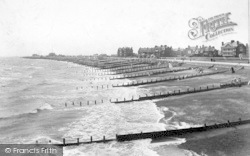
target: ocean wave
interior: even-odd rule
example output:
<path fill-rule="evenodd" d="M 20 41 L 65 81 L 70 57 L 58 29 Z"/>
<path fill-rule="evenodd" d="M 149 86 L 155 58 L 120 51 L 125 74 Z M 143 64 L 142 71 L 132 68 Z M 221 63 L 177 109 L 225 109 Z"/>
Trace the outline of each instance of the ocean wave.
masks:
<path fill-rule="evenodd" d="M 60 144 L 63 142 L 54 139 L 48 136 L 40 135 L 39 136 L 33 137 L 31 138 L 33 139 L 23 140 L 22 143 L 25 144 L 36 144 L 34 143 L 43 144 L 51 144 L 49 143 L 54 144 Z"/>
<path fill-rule="evenodd" d="M 31 112 L 32 113 L 38 113 L 39 111 L 46 110 L 52 110 L 53 108 L 50 104 L 46 103 L 45 104 Z"/>
<path fill-rule="evenodd" d="M 145 139 L 143 140 L 139 140 L 128 142 L 121 143 L 115 141 L 103 144 L 102 143 L 96 144 L 91 144 L 74 147 L 66 147 L 64 151 L 64 155 L 67 156 L 95 156 L 99 155 L 104 156 L 111 156 L 109 155 L 116 156 L 159 156 L 156 151 L 153 150 L 150 146 L 151 139 Z"/>
<path fill-rule="evenodd" d="M 199 127 L 204 125 L 202 125 L 189 123 L 183 122 L 178 122 L 177 121 L 169 123 L 170 126 L 176 129 L 181 129 L 195 127 Z"/>
<path fill-rule="evenodd" d="M 184 138 L 168 138 L 166 139 L 162 139 L 158 141 L 153 141 L 151 144 L 152 147 L 156 147 L 166 145 L 178 145 L 182 144 L 186 142 L 186 139 Z"/>
<path fill-rule="evenodd" d="M 65 156 L 90 156 L 85 153 L 87 152 L 84 152 L 77 148 L 69 149 L 66 148 L 63 153 L 64 155 Z"/>
<path fill-rule="evenodd" d="M 185 156 L 209 156 L 203 153 L 201 154 L 203 155 L 200 155 L 193 151 L 189 150 L 184 150 Z"/>
<path fill-rule="evenodd" d="M 0 117 L 0 120 L 4 120 L 9 119 L 18 118 L 33 114 L 36 114 L 44 110 L 52 110 L 53 108 L 50 104 L 46 103 L 40 107 L 29 112 L 26 112 L 21 114 L 17 114 L 9 116 L 4 117 Z"/>

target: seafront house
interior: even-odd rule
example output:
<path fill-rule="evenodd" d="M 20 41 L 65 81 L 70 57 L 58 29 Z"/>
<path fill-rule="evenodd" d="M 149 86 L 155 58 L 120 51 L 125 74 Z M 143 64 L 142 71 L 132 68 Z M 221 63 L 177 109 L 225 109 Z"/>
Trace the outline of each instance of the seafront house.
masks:
<path fill-rule="evenodd" d="M 235 42 L 234 40 L 231 40 L 231 42 L 227 42 L 227 43 L 222 42 L 221 51 L 221 55 L 225 57 L 241 57 L 246 56 L 248 47 L 248 44 L 245 45 L 239 42 L 240 41 Z"/>
<path fill-rule="evenodd" d="M 200 55 L 206 57 L 215 57 L 220 56 L 218 54 L 218 50 L 216 50 L 214 46 L 204 46 L 204 45 L 198 50 L 200 51 Z"/>
<path fill-rule="evenodd" d="M 121 48 L 118 48 L 117 55 L 119 57 L 130 57 L 134 56 L 133 49 L 132 47 L 125 47 Z"/>
<path fill-rule="evenodd" d="M 143 48 L 139 48 L 138 52 L 138 56 L 142 58 L 147 58 L 153 55 L 158 58 L 163 57 L 171 57 L 175 56 L 174 51 L 173 53 L 172 47 L 166 46 L 168 45 L 164 45 L 158 46 L 157 45 L 154 47 L 148 48 L 150 47 Z"/>
<path fill-rule="evenodd" d="M 173 53 L 178 57 L 184 56 L 184 50 L 186 49 L 182 48 L 178 47 L 180 48 L 173 48 Z"/>
<path fill-rule="evenodd" d="M 182 56 L 189 56 L 187 57 L 199 54 L 199 50 L 198 45 L 196 46 L 189 46 L 186 48 L 184 50 L 182 54 L 184 55 Z"/>

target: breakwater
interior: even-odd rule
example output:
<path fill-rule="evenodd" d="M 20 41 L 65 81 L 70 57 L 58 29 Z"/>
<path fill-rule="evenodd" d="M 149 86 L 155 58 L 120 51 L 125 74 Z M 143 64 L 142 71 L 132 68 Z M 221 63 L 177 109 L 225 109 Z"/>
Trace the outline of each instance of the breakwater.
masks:
<path fill-rule="evenodd" d="M 191 70 L 191 68 L 179 68 L 181 69 L 167 70 L 155 71 L 140 73 L 128 75 L 124 75 L 119 77 L 110 78 L 110 80 L 116 79 L 120 79 L 133 78 L 142 77 L 154 75 L 164 74 L 166 73 L 179 72 L 189 70 Z"/>
<path fill-rule="evenodd" d="M 131 66 L 120 67 L 109 69 L 101 69 L 103 72 L 103 70 L 118 71 L 127 70 L 139 68 L 150 66 L 152 65 L 150 64 L 141 64 L 137 65 L 131 65 L 133 66 L 129 65 Z"/>
<path fill-rule="evenodd" d="M 101 68 L 104 69 L 110 69 L 120 67 L 131 66 L 135 65 L 146 64 L 144 62 L 140 62 L 134 63 L 127 62 L 125 63 L 120 63 L 108 65 L 105 66 Z"/>
<path fill-rule="evenodd" d="M 117 104 L 121 103 L 125 103 L 132 102 L 148 100 L 161 99 L 170 97 L 175 96 L 187 95 L 190 94 L 199 93 L 216 90 L 229 88 L 238 87 L 244 86 L 248 84 L 248 82 L 235 83 L 231 82 L 233 83 L 222 83 L 218 85 L 212 85 L 202 86 L 195 88 L 188 88 L 185 90 L 178 90 L 170 91 L 166 93 L 158 92 L 160 93 L 154 93 L 153 95 L 149 95 L 145 94 L 145 96 L 140 96 L 135 98 L 133 95 L 130 99 L 123 98 L 122 100 L 121 100 L 117 98 L 115 99 L 105 99 L 107 100 L 100 99 L 92 101 L 75 101 L 63 103 L 65 107 L 76 106 L 80 106 L 80 107 L 84 106 L 95 105 L 104 103 L 108 102 Z"/>
<path fill-rule="evenodd" d="M 139 82 L 138 81 L 136 82 L 127 83 L 121 84 L 113 85 L 113 87 L 124 87 L 137 86 L 150 84 L 164 82 L 169 81 L 180 80 L 192 78 L 198 77 L 205 76 L 213 75 L 227 72 L 229 70 L 222 70 L 224 71 L 220 71 L 205 73 L 196 74 L 186 75 L 176 76 L 167 78 L 153 79 L 143 81 Z"/>
<path fill-rule="evenodd" d="M 231 82 L 233 83 L 227 83 L 221 84 L 217 86 L 213 85 L 202 87 L 190 89 L 189 87 L 187 90 L 175 90 L 171 92 L 166 93 L 162 93 L 151 95 L 148 96 L 148 95 L 141 97 L 140 95 L 137 99 L 133 97 L 130 99 L 126 99 L 120 100 L 116 99 L 116 101 L 111 101 L 112 103 L 116 103 L 116 104 L 120 103 L 124 103 L 136 101 L 151 100 L 156 99 L 165 98 L 173 96 L 177 96 L 189 94 L 205 92 L 214 90 L 230 88 L 231 87 L 240 87 L 249 83 L 247 82 L 235 83 Z"/>
<path fill-rule="evenodd" d="M 167 64 L 163 64 L 165 65 L 159 65 L 161 66 L 156 65 L 152 66 L 148 66 L 134 69 L 129 69 L 118 71 L 117 70 L 115 74 L 123 74 L 137 72 L 141 71 L 145 71 L 155 69 L 162 69 L 167 68 L 170 66 Z"/>
<path fill-rule="evenodd" d="M 107 139 L 104 135 L 101 140 L 94 140 L 92 136 L 87 140 L 81 141 L 80 138 L 76 138 L 74 143 L 72 140 L 68 141 L 64 138 L 63 139 L 63 143 L 61 144 L 56 144 L 54 145 L 61 146 L 76 146 L 81 144 L 100 143 L 106 143 L 112 141 L 116 141 L 120 142 L 136 140 L 143 139 L 150 139 L 154 140 L 166 138 L 171 137 L 182 137 L 186 135 L 196 133 L 210 131 L 218 129 L 221 129 L 235 127 L 250 124 L 250 120 L 242 120 L 240 117 L 238 121 L 228 121 L 224 123 L 216 123 L 211 125 L 207 125 L 206 122 L 203 126 L 187 128 L 171 130 L 158 131 L 148 132 L 144 132 L 129 134 L 116 134 L 115 138 Z"/>
<path fill-rule="evenodd" d="M 204 124 L 204 126 L 198 127 L 189 128 L 174 130 L 168 130 L 164 131 L 152 132 L 142 133 L 144 132 L 138 133 L 121 135 L 117 135 L 116 138 L 117 141 L 128 141 L 142 139 L 160 139 L 166 137 L 177 137 L 191 133 L 194 133 L 208 131 L 216 129 L 219 129 L 233 127 L 240 126 L 238 125 L 250 124 L 250 120 L 246 120 L 242 121 L 240 118 L 239 121 L 232 122 L 228 121 L 225 123 L 209 125 Z"/>

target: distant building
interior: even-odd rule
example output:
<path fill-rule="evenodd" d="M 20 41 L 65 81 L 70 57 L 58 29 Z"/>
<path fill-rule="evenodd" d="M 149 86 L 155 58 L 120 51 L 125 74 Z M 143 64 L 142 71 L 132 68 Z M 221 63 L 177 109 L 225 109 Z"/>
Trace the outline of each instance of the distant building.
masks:
<path fill-rule="evenodd" d="M 211 57 L 215 57 L 219 56 L 218 50 L 216 50 L 214 46 L 204 46 L 203 44 L 203 46 L 199 48 L 200 56 Z"/>
<path fill-rule="evenodd" d="M 236 43 L 233 39 L 231 42 L 228 42 L 224 44 L 224 42 L 222 42 L 221 50 L 221 54 L 222 56 L 231 57 L 239 57 L 241 55 L 246 55 L 247 53 L 247 49 L 248 45 L 246 45 L 246 46 L 238 41 Z"/>
<path fill-rule="evenodd" d="M 49 53 L 48 55 L 49 57 L 53 57 L 57 55 L 54 53 Z"/>
<path fill-rule="evenodd" d="M 184 50 L 186 49 L 182 48 L 173 48 L 173 53 L 177 56 L 184 56 Z"/>
<path fill-rule="evenodd" d="M 179 56 L 185 56 L 189 57 L 192 56 L 203 57 L 201 56 L 208 57 L 219 56 L 218 51 L 218 50 L 214 48 L 216 47 L 210 46 L 205 46 L 203 45 L 199 47 L 198 45 L 196 46 L 188 46 L 188 47 L 184 49 L 180 48 L 176 49 L 173 50 L 176 55 Z"/>
<path fill-rule="evenodd" d="M 138 56 L 144 58 L 148 58 L 152 56 L 153 54 L 156 58 L 165 57 L 170 57 L 174 56 L 174 54 L 172 48 L 173 47 L 169 47 L 166 45 L 160 45 L 162 46 L 157 46 L 149 48 L 148 47 L 146 48 L 139 48 L 138 52 Z"/>
<path fill-rule="evenodd" d="M 41 57 L 37 54 L 33 54 L 32 57 Z"/>
<path fill-rule="evenodd" d="M 117 56 L 120 57 L 130 57 L 134 56 L 133 50 L 132 46 L 131 48 L 129 47 L 122 47 L 124 48 L 119 48 L 117 52 Z"/>
<path fill-rule="evenodd" d="M 103 59 L 109 57 L 107 54 L 100 54 L 99 56 L 98 54 L 98 59 Z"/>
<path fill-rule="evenodd" d="M 249 58 L 250 57 L 249 52 L 249 47 L 247 43 L 246 46 L 246 57 Z"/>
<path fill-rule="evenodd" d="M 194 47 L 189 46 L 188 47 L 184 49 L 179 52 L 181 56 L 191 56 L 198 55 L 199 54 L 199 50 L 198 46 L 192 46 Z"/>

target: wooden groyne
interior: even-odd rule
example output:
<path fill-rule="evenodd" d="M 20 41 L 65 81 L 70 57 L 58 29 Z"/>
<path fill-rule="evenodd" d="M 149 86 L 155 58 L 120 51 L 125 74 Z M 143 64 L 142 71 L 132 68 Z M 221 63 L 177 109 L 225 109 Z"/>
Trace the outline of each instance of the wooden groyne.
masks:
<path fill-rule="evenodd" d="M 135 99 L 133 95 L 130 99 L 122 98 L 124 99 L 120 100 L 117 98 L 115 100 L 111 99 L 102 99 L 86 101 L 73 101 L 69 102 L 69 101 L 64 103 L 65 107 L 76 106 L 81 106 L 79 107 L 85 106 L 101 104 L 108 102 L 113 103 L 119 104 L 120 103 L 126 103 L 130 102 L 147 100 L 160 99 L 169 97 L 174 96 L 179 96 L 183 95 L 196 93 L 210 91 L 215 90 L 228 88 L 235 87 L 240 87 L 248 84 L 248 82 L 243 82 L 239 84 L 231 83 L 226 83 L 218 85 L 212 85 L 194 88 L 189 88 L 185 90 L 176 90 L 165 93 L 160 92 L 158 93 L 154 93 L 153 95 L 149 95 L 145 94 L 145 96 L 140 96 L 136 98 Z M 109 88 L 109 86 L 103 86 L 95 88 L 98 89 Z"/>
<path fill-rule="evenodd" d="M 143 62 L 135 62 L 137 63 L 133 62 L 135 63 L 125 62 L 127 63 L 121 63 L 109 65 L 104 66 L 102 69 L 110 69 L 120 67 L 122 67 L 134 65 L 146 64 Z"/>
<path fill-rule="evenodd" d="M 148 95 L 142 97 L 140 96 L 136 100 L 133 96 L 131 99 L 124 99 L 119 101 L 117 98 L 116 101 L 112 101 L 110 102 L 118 104 L 120 103 L 124 103 L 138 101 L 150 100 L 157 99 L 165 98 L 173 96 L 177 96 L 190 94 L 197 93 L 205 92 L 214 90 L 223 89 L 234 87 L 240 87 L 249 83 L 247 82 L 235 83 L 231 82 L 233 83 L 227 83 L 221 84 L 217 86 L 213 85 L 204 87 L 195 88 L 191 89 L 189 88 L 186 90 L 175 90 L 171 92 L 165 93 L 161 93 L 148 96 Z"/>
<path fill-rule="evenodd" d="M 120 74 L 133 73 L 134 72 L 145 71 L 155 69 L 161 69 L 170 67 L 167 65 L 163 65 L 157 66 L 159 65 L 155 65 L 153 66 L 149 66 L 133 69 L 129 69 L 118 71 L 117 70 L 115 74 L 117 74 L 115 75 Z"/>
<path fill-rule="evenodd" d="M 121 84 L 113 85 L 113 87 L 124 87 L 137 86 L 150 84 L 164 82 L 177 80 L 181 80 L 186 79 L 198 77 L 205 76 L 213 75 L 227 72 L 229 70 L 222 70 L 224 71 L 220 71 L 205 73 L 196 74 L 186 75 L 176 76 L 167 78 L 151 79 L 139 82 L 138 81 L 136 82 L 127 83 Z"/>
<path fill-rule="evenodd" d="M 103 70 L 107 70 L 114 71 L 118 72 L 116 71 L 126 70 L 140 68 L 144 67 L 151 66 L 151 64 L 141 64 L 137 65 L 131 65 L 133 66 L 129 65 L 131 66 L 120 67 L 109 69 L 101 69 Z"/>
<path fill-rule="evenodd" d="M 140 73 L 128 75 L 124 75 L 120 77 L 118 77 L 110 78 L 110 80 L 116 79 L 120 79 L 133 78 L 142 77 L 154 75 L 164 74 L 166 73 L 179 72 L 189 70 L 191 70 L 191 68 L 179 68 L 181 69 L 167 70 L 155 71 Z"/>
<path fill-rule="evenodd" d="M 129 134 L 121 134 L 123 135 L 116 134 L 116 137 L 112 139 L 106 139 L 104 135 L 102 140 L 93 140 L 93 139 L 92 135 L 89 140 L 85 141 L 80 141 L 80 138 L 76 138 L 74 142 L 73 143 L 71 138 L 68 142 L 64 137 L 63 139 L 63 143 L 61 144 L 54 144 L 57 146 L 75 146 L 83 144 L 100 143 L 106 143 L 112 141 L 116 141 L 120 142 L 136 140 L 143 139 L 150 139 L 154 140 L 166 138 L 171 137 L 182 137 L 186 135 L 196 133 L 210 131 L 218 129 L 231 128 L 239 126 L 244 125 L 250 124 L 250 120 L 241 120 L 241 118 L 240 117 L 238 121 L 234 121 L 232 122 L 228 120 L 227 122 L 217 124 L 217 123 L 210 125 L 204 124 L 203 126 L 195 127 L 180 129 L 170 130 L 158 131 L 148 132 L 144 132 Z"/>
<path fill-rule="evenodd" d="M 134 69 L 139 68 L 150 66 L 152 66 L 152 64 L 141 64 L 137 65 L 134 65 L 130 66 L 132 65 L 129 66 L 121 67 L 110 69 L 112 71 L 116 71 L 116 72 L 124 70 Z"/>
<path fill-rule="evenodd" d="M 130 68 L 123 70 L 111 70 L 115 73 L 112 75 L 124 74 L 136 72 L 145 71 L 155 69 L 167 69 L 165 68 L 169 69 L 169 65 L 167 64 L 162 64 L 160 65 L 150 65 L 143 67 L 136 68 L 134 69 Z M 208 68 L 211 66 L 206 67 L 208 66 L 195 66 L 191 67 L 188 68 L 192 68 L 195 69 L 200 67 L 204 68 Z M 175 67 L 180 67 L 180 65 L 179 65 Z"/>
<path fill-rule="evenodd" d="M 241 125 L 248 124 L 250 123 L 250 120 L 246 120 L 242 121 L 241 120 L 240 118 L 239 121 L 232 122 L 228 121 L 227 123 L 216 124 L 212 125 L 208 125 L 204 124 L 204 126 L 199 127 L 189 128 L 174 130 L 169 130 L 156 132 L 138 133 L 131 134 L 119 135 L 116 136 L 116 140 L 121 142 L 122 141 L 128 141 L 142 139 L 153 139 L 153 140 L 157 139 L 161 139 L 167 137 L 180 137 L 180 136 L 192 133 L 194 133 L 208 131 L 218 129 L 234 127 Z"/>

